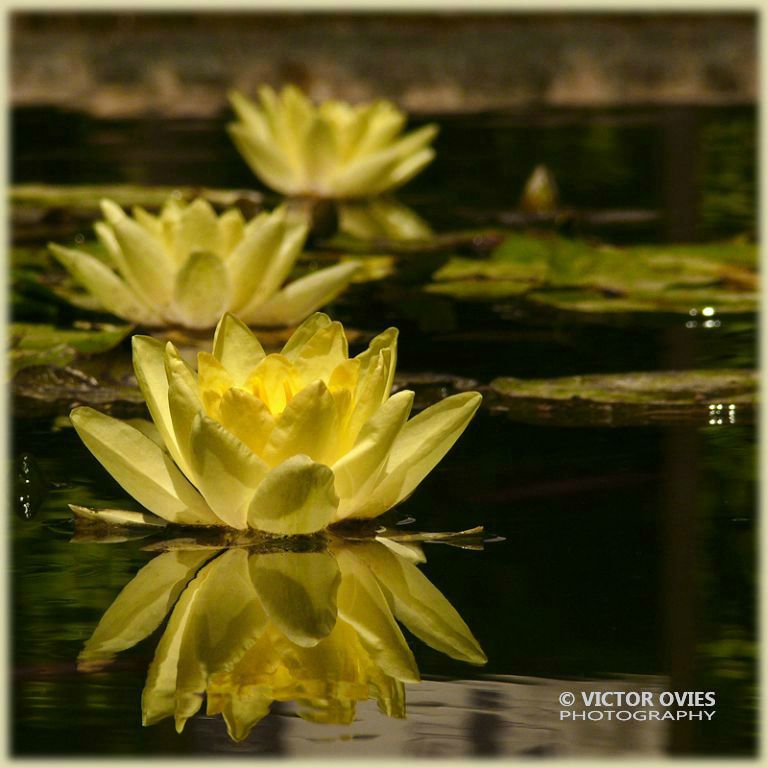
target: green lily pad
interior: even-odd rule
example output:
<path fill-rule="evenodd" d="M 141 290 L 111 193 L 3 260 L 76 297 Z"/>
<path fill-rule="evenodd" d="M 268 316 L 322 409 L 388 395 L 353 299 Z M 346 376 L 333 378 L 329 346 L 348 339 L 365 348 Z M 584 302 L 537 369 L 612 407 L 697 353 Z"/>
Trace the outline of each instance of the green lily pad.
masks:
<path fill-rule="evenodd" d="M 479 302 L 490 302 L 522 296 L 531 291 L 532 283 L 511 279 L 495 279 L 493 280 L 462 280 L 440 283 L 435 283 L 425 286 L 424 291 L 433 294 L 448 296 L 457 300 Z"/>
<path fill-rule="evenodd" d="M 75 350 L 65 344 L 60 344 L 44 349 L 13 349 L 9 351 L 9 371 L 11 378 L 25 368 L 36 366 L 47 366 L 64 367 L 73 362 L 77 355 Z"/>
<path fill-rule="evenodd" d="M 509 237 L 485 260 L 454 257 L 438 270 L 425 290 L 465 301 L 495 301 L 524 297 L 534 303 L 566 311 L 604 315 L 608 313 L 685 313 L 708 305 L 727 313 L 747 313 L 756 311 L 759 280 L 756 270 L 757 250 L 755 245 L 741 241 L 703 245 L 643 246 L 628 248 L 595 245 L 554 235 L 519 234 Z"/>
<path fill-rule="evenodd" d="M 491 407 L 525 423 L 546 423 L 559 426 L 626 426 L 684 422 L 719 425 L 753 420 L 757 398 L 758 374 L 753 370 L 720 369 L 610 374 L 531 380 L 499 377 L 490 383 Z"/>
<path fill-rule="evenodd" d="M 134 326 L 94 325 L 90 324 L 83 328 L 64 329 L 48 324 L 20 323 L 11 323 L 10 330 L 9 370 L 12 377 L 25 368 L 36 366 L 52 366 L 61 367 L 68 366 L 81 354 L 93 354 L 107 351 L 118 345 L 132 330 Z"/>
<path fill-rule="evenodd" d="M 65 367 L 57 367 L 52 365 L 29 367 L 18 372 L 12 381 L 13 409 L 14 415 L 19 418 L 53 417 L 68 414 L 75 405 L 89 405 L 121 417 L 146 416 L 145 402 L 136 382 L 128 350 L 117 349 L 93 357 L 76 359 Z"/>
<path fill-rule="evenodd" d="M 81 328 L 62 329 L 48 324 L 20 323 L 11 323 L 10 334 L 13 348 L 24 350 L 44 350 L 56 346 L 65 345 L 78 352 L 89 354 L 107 351 L 115 347 L 130 333 L 134 326 L 130 325 L 86 324 Z"/>
<path fill-rule="evenodd" d="M 504 242 L 509 233 L 499 229 L 482 229 L 451 232 L 436 235 L 427 238 L 403 240 L 383 237 L 368 239 L 359 239 L 346 234 L 339 234 L 318 244 L 323 248 L 359 254 L 374 253 L 417 256 L 423 254 L 449 253 L 458 251 L 482 254 L 487 254 Z"/>
<path fill-rule="evenodd" d="M 180 187 L 127 185 L 128 184 L 59 186 L 34 184 L 12 185 L 9 195 L 10 201 L 13 205 L 35 206 L 48 209 L 57 208 L 99 210 L 100 201 L 104 198 L 112 200 L 122 207 L 130 207 L 136 205 L 151 208 L 160 208 L 171 195 L 181 200 L 191 200 L 197 197 L 203 197 L 213 204 L 224 206 L 235 206 L 245 200 L 253 204 L 262 204 L 263 196 L 256 191 L 244 190 L 210 189 L 201 187 L 185 186 Z"/>

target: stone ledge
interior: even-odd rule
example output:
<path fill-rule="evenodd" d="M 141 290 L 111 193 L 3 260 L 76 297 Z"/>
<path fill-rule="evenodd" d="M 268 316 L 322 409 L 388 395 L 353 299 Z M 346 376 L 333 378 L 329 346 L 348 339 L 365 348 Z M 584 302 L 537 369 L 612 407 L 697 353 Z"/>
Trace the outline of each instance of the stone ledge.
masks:
<path fill-rule="evenodd" d="M 414 113 L 468 112 L 537 106 L 612 106 L 646 104 L 697 104 L 720 105 L 755 103 L 757 91 L 755 13 L 627 14 L 357 14 L 239 14 L 39 13 L 23 12 L 11 16 L 11 95 L 14 106 L 49 105 L 66 107 L 105 117 L 156 115 L 172 117 L 208 117 L 227 109 L 225 91 L 234 86 L 252 94 L 259 83 L 297 83 L 317 99 L 335 96 L 355 101 L 381 97 L 393 99 Z"/>

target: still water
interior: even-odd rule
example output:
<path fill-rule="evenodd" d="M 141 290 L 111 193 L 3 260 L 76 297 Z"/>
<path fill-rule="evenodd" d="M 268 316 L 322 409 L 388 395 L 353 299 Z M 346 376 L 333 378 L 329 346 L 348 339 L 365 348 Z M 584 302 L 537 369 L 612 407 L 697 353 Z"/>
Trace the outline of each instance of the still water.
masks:
<path fill-rule="evenodd" d="M 296 704 L 278 701 L 242 742 L 231 740 L 221 715 L 198 712 L 177 735 L 172 718 L 142 728 L 142 688 L 166 624 L 116 655 L 111 664 L 78 670 L 78 657 L 106 611 L 136 574 L 162 554 L 145 548 L 159 537 L 116 542 L 73 541 L 67 504 L 125 508 L 125 496 L 67 427 L 40 419 L 16 419 L 13 451 L 33 456 L 50 490 L 32 518 L 13 518 L 13 752 L 18 755 L 188 755 L 220 753 L 343 757 L 404 756 L 755 754 L 757 712 L 755 618 L 756 573 L 755 430 L 749 423 L 632 427 L 556 427 L 517 423 L 503 415 L 482 410 L 447 457 L 386 522 L 400 530 L 449 531 L 485 526 L 483 549 L 424 543 L 421 572 L 456 610 L 488 658 L 482 667 L 452 658 L 406 626 L 403 630 L 423 682 L 404 684 L 406 719 L 387 717 L 372 699 L 358 702 L 355 722 L 342 726 L 298 718 Z M 546 162 L 556 174 L 563 202 L 583 210 L 640 210 L 654 214 L 614 229 L 582 222 L 587 231 L 613 240 L 713 239 L 751 231 L 754 213 L 753 116 L 749 110 L 648 110 L 635 113 L 556 113 L 443 120 L 437 161 L 400 196 L 440 231 L 497 222 L 515 208 L 521 187 L 534 162 Z M 505 308 L 456 303 L 398 286 L 379 291 L 370 285 L 353 290 L 331 312 L 347 325 L 378 331 L 391 324 L 401 327 L 399 373 L 444 372 L 487 382 L 495 376 L 537 377 L 674 368 L 755 367 L 754 324 L 724 322 L 719 328 L 686 328 L 680 319 L 646 327 L 596 326 L 532 318 Z M 254 186 L 218 122 L 96 122 L 78 115 L 22 111 L 15 116 L 14 182 L 121 182 L 240 187 Z M 711 722 L 569 722 L 559 719 L 561 691 L 715 691 L 717 707 Z M 688 154 L 673 151 L 692 136 Z"/>

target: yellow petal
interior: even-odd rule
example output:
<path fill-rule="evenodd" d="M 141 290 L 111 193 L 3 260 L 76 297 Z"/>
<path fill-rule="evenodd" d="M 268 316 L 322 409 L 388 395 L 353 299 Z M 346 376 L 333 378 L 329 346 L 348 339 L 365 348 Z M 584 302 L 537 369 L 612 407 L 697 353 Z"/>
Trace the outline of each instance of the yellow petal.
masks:
<path fill-rule="evenodd" d="M 378 543 L 365 543 L 355 548 L 355 554 L 368 565 L 378 581 L 396 617 L 415 635 L 432 647 L 454 658 L 474 664 L 483 664 L 488 660 L 473 635 L 463 620 L 442 594 L 415 565 Z"/>
<path fill-rule="evenodd" d="M 342 501 L 338 513 L 340 518 L 345 516 L 345 512 L 353 511 L 358 502 L 357 495 L 371 489 L 385 463 L 394 442 L 406 422 L 412 406 L 414 393 L 405 389 L 391 397 L 362 428 L 353 448 L 338 460 L 332 467 L 336 480 L 336 490 Z"/>
<path fill-rule="evenodd" d="M 392 448 L 383 479 L 371 495 L 371 504 L 354 516 L 375 516 L 406 498 L 445 455 L 465 429 L 479 407 L 482 397 L 477 392 L 468 392 L 449 397 L 422 412 L 404 426 Z"/>
<path fill-rule="evenodd" d="M 151 634 L 158 627 L 172 607 L 181 592 L 200 567 L 212 555 L 210 550 L 168 551 L 156 557 L 143 567 L 120 593 L 104 614 L 78 658 L 78 666 L 109 660 L 117 653 L 133 646 Z"/>
<path fill-rule="evenodd" d="M 222 426 L 208 417 L 198 413 L 193 421 L 191 433 L 191 461 L 197 487 L 215 514 L 228 525 L 241 530 L 247 528 L 247 514 L 249 504 L 259 483 L 269 470 L 268 465 L 259 458 Z"/>
<path fill-rule="evenodd" d="M 177 234 L 177 257 L 182 264 L 194 251 L 207 251 L 217 255 L 221 253 L 220 231 L 217 216 L 209 202 L 202 198 L 197 198 L 181 212 Z"/>
<path fill-rule="evenodd" d="M 345 360 L 334 368 L 328 381 L 329 389 L 333 392 L 343 390 L 349 391 L 351 395 L 356 390 L 359 374 L 360 364 L 358 360 L 353 358 L 349 360 Z"/>
<path fill-rule="evenodd" d="M 275 420 L 268 408 L 263 401 L 251 393 L 237 387 L 233 387 L 226 392 L 220 402 L 218 417 L 222 425 L 256 454 L 262 456 L 265 445 L 275 425 Z"/>
<path fill-rule="evenodd" d="M 327 194 L 333 194 L 332 184 L 324 185 L 321 180 L 325 179 L 335 172 L 338 166 L 338 157 L 337 134 L 324 118 L 317 116 L 310 118 L 309 126 L 305 134 L 303 152 L 306 177 L 309 186 L 314 186 L 317 192 Z"/>
<path fill-rule="evenodd" d="M 128 281 L 135 288 L 139 288 L 141 296 L 147 298 L 152 305 L 166 306 L 170 301 L 173 293 L 173 279 L 175 265 L 171 257 L 167 254 L 160 241 L 149 233 L 139 224 L 126 215 L 120 207 L 105 199 L 101 204 L 102 210 L 113 230 L 124 259 L 120 266 Z"/>
<path fill-rule="evenodd" d="M 328 382 L 334 370 L 348 359 L 348 346 L 343 327 L 340 322 L 333 322 L 318 331 L 301 346 L 290 358 L 301 374 L 306 385 L 318 379 Z"/>
<path fill-rule="evenodd" d="M 169 384 L 168 395 L 168 401 L 173 431 L 180 458 L 179 465 L 193 482 L 196 478 L 191 459 L 191 443 L 192 425 L 197 414 L 201 412 L 203 407 L 198 394 L 194 375 L 170 342 L 166 347 L 165 356 L 165 362 Z"/>
<path fill-rule="evenodd" d="M 173 310 L 177 321 L 190 328 L 209 328 L 214 326 L 229 302 L 230 283 L 224 263 L 217 255 L 207 251 L 195 251 L 189 257 L 176 276 Z"/>
<path fill-rule="evenodd" d="M 246 388 L 250 389 L 262 399 L 269 408 L 272 414 L 278 414 L 282 412 L 295 392 L 301 389 L 301 381 L 292 363 L 286 358 L 279 354 L 270 354 L 260 363 L 251 375 L 246 383 Z"/>
<path fill-rule="evenodd" d="M 240 312 L 245 322 L 266 327 L 288 326 L 299 322 L 310 313 L 329 302 L 345 289 L 361 265 L 356 261 L 348 261 L 316 271 L 293 282 L 263 304 L 249 306 Z"/>
<path fill-rule="evenodd" d="M 243 238 L 232 253 L 227 262 L 232 287 L 231 308 L 237 312 L 250 303 L 254 296 L 263 292 L 263 281 L 273 259 L 277 257 L 286 231 L 286 226 L 282 212 L 276 211 L 268 215 L 258 217 L 250 222 Z"/>
<path fill-rule="evenodd" d="M 132 322 L 154 324 L 159 320 L 153 312 L 133 291 L 127 284 L 106 265 L 94 257 L 76 250 L 69 249 L 50 243 L 49 248 L 58 261 L 70 272 L 77 282 L 98 300 L 102 309 Z"/>
<path fill-rule="evenodd" d="M 164 343 L 148 336 L 137 335 L 132 337 L 133 361 L 134 369 L 141 392 L 144 397 L 153 420 L 163 440 L 168 451 L 178 465 L 186 474 L 189 468 L 182 456 L 175 436 L 168 401 L 168 380 L 165 362 Z"/>
<path fill-rule="evenodd" d="M 356 357 L 360 364 L 360 380 L 364 379 L 373 365 L 377 365 L 381 351 L 388 351 L 390 355 L 386 358 L 387 368 L 387 374 L 384 398 L 388 397 L 393 383 L 397 361 L 397 345 L 399 332 L 397 328 L 390 327 L 375 337 L 370 343 L 367 349 Z"/>
<path fill-rule="evenodd" d="M 245 232 L 245 220 L 239 209 L 233 208 L 226 211 L 222 214 L 218 221 L 220 232 L 220 254 L 224 259 L 228 259 L 236 247 L 243 239 Z"/>
<path fill-rule="evenodd" d="M 223 366 L 227 370 L 235 384 L 242 385 L 265 356 L 262 346 L 248 327 L 232 314 L 226 313 L 221 319 L 215 331 L 213 346 L 213 355 Z"/>
<path fill-rule="evenodd" d="M 330 325 L 332 321 L 327 314 L 320 312 L 316 312 L 307 317 L 297 328 L 293 333 L 282 349 L 281 354 L 292 361 L 300 354 L 303 347 L 307 343 L 312 339 L 317 332 Z"/>
<path fill-rule="evenodd" d="M 309 552 L 305 553 L 285 552 L 276 554 L 257 554 L 251 556 L 249 564 L 252 579 L 259 597 L 270 619 L 292 642 L 304 647 L 314 646 L 331 632 L 337 621 L 337 593 L 340 581 L 339 569 L 335 559 L 327 553 Z"/>
<path fill-rule="evenodd" d="M 387 386 L 391 364 L 391 357 L 392 353 L 390 349 L 381 349 L 378 354 L 374 363 L 365 369 L 361 368 L 349 417 L 344 430 L 342 446 L 343 453 L 349 450 L 356 440 L 363 425 L 369 421 L 387 398 L 388 393 Z"/>
<path fill-rule="evenodd" d="M 418 682 L 420 678 L 415 659 L 393 617 L 392 612 L 376 580 L 365 565 L 355 557 L 354 548 L 341 549 L 336 555 L 342 578 L 338 593 L 338 615 L 357 630 L 359 639 L 374 661 L 385 673 L 405 682 Z"/>
<path fill-rule="evenodd" d="M 244 305 L 237 309 L 246 320 L 255 308 L 267 301 L 279 289 L 291 272 L 306 239 L 308 228 L 304 222 L 291 223 L 285 222 L 281 224 L 281 237 L 276 250 L 272 252 L 258 281 Z"/>
<path fill-rule="evenodd" d="M 216 524 L 217 520 L 202 498 L 176 467 L 166 453 L 140 432 L 127 424 L 87 407 L 73 409 L 70 417 L 77 432 L 89 450 L 121 486 L 141 504 L 152 512 L 171 522 L 194 525 L 207 525 Z"/>
<path fill-rule="evenodd" d="M 335 403 L 326 386 L 321 380 L 314 383 L 300 391 L 288 404 L 275 420 L 275 425 L 262 452 L 265 460 L 272 466 L 282 463 L 286 459 L 297 454 L 304 454 L 316 461 L 323 463 L 330 461 L 335 448 L 338 431 L 338 421 Z"/>
<path fill-rule="evenodd" d="M 228 93 L 229 100 L 239 119 L 246 124 L 247 128 L 252 131 L 263 140 L 269 140 L 270 135 L 267 123 L 261 111 L 256 105 L 236 90 L 233 90 Z"/>
<path fill-rule="evenodd" d="M 115 268 L 119 268 L 119 265 L 123 260 L 119 245 L 113 231 L 109 225 L 102 221 L 94 222 L 94 228 L 97 238 L 104 248 L 106 252 L 104 261 Z"/>
<path fill-rule="evenodd" d="M 241 155 L 254 173 L 271 188 L 284 194 L 290 195 L 301 191 L 301 185 L 297 180 L 295 171 L 287 161 L 282 152 L 276 148 L 272 139 L 265 139 L 241 124 L 231 123 L 227 125 L 227 130 Z"/>
<path fill-rule="evenodd" d="M 375 151 L 387 145 L 402 131 L 406 121 L 406 115 L 387 101 L 380 101 L 369 105 L 362 117 L 364 132 L 355 146 L 355 156 L 361 156 Z"/>
<path fill-rule="evenodd" d="M 309 457 L 298 455 L 287 460 L 267 474 L 257 489 L 249 509 L 248 522 L 250 527 L 277 534 L 288 535 L 311 533 L 326 528 L 334 516 L 338 503 L 338 498 L 335 493 L 333 473 L 327 466 L 313 462 Z"/>
<path fill-rule="evenodd" d="M 85 519 L 90 522 L 100 522 L 111 526 L 141 528 L 163 528 L 167 526 L 167 521 L 151 513 L 127 510 L 111 509 L 102 509 L 96 510 L 78 505 L 68 504 L 75 518 Z"/>
<path fill-rule="evenodd" d="M 391 190 L 403 185 L 423 170 L 435 157 L 435 151 L 430 148 L 426 148 L 403 160 L 391 170 L 385 183 L 384 189 Z"/>
<path fill-rule="evenodd" d="M 201 351 L 198 355 L 198 370 L 197 374 L 200 397 L 207 414 L 213 418 L 218 419 L 219 410 L 221 399 L 226 392 L 234 385 L 234 381 L 223 365 L 212 354 Z"/>
<path fill-rule="evenodd" d="M 153 422 L 140 418 L 134 418 L 130 419 L 126 419 L 124 422 L 134 427 L 160 447 L 165 450 L 166 448 L 162 435 Z"/>

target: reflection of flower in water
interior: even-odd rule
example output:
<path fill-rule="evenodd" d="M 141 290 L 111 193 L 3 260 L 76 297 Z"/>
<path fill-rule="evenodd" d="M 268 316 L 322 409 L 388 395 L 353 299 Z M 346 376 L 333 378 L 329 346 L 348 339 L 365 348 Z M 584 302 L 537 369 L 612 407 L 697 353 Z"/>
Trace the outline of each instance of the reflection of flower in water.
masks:
<path fill-rule="evenodd" d="M 345 289 L 359 264 L 351 261 L 311 273 L 282 287 L 292 270 L 307 237 L 307 225 L 290 217 L 284 205 L 270 213 L 263 212 L 247 223 L 238 209 L 231 209 L 218 216 L 207 200 L 199 199 L 188 205 L 171 198 L 157 217 L 137 206 L 132 217 L 111 201 L 101 202 L 105 220 L 94 225 L 104 251 L 101 257 L 51 244 L 51 251 L 86 292 L 66 296 L 78 305 L 110 312 L 132 322 L 148 326 L 180 325 L 190 328 L 212 328 L 224 311 L 234 311 L 247 324 L 266 326 L 294 325 Z"/>
<path fill-rule="evenodd" d="M 339 229 L 343 233 L 362 240 L 374 240 L 380 238 L 396 240 L 424 240 L 432 237 L 432 231 L 428 224 L 412 209 L 396 200 L 394 197 L 389 196 L 357 201 L 344 201 L 339 204 Z"/>
<path fill-rule="evenodd" d="M 447 600 L 416 567 L 424 559 L 420 547 L 379 540 L 354 543 L 333 539 L 328 551 L 261 553 L 243 548 L 173 550 L 161 554 L 140 570 L 108 609 L 78 659 L 81 671 L 103 667 L 114 655 L 148 637 L 162 622 L 170 606 L 174 606 L 149 670 L 142 700 L 144 725 L 174 716 L 178 732 L 199 709 L 206 693 L 208 714 L 223 714 L 231 737 L 240 741 L 267 714 L 273 701 L 295 701 L 301 718 L 321 723 L 350 723 L 354 719 L 356 702 L 375 697 L 381 711 L 390 717 L 405 717 L 404 683 L 420 680 L 415 660 L 395 619 L 401 622 L 417 637 L 448 656 L 479 665 L 487 660 L 471 632 Z"/>
<path fill-rule="evenodd" d="M 229 314 L 222 319 L 214 337 L 213 354 L 199 353 L 196 373 L 182 359 L 175 348 L 148 337 L 134 336 L 134 367 L 154 422 L 132 425 L 87 408 L 75 408 L 71 421 L 88 448 L 128 493 L 154 514 L 177 524 L 227 526 L 242 530 L 248 528 L 286 535 L 310 533 L 347 518 L 375 518 L 408 497 L 457 440 L 477 410 L 482 397 L 474 391 L 450 396 L 409 419 L 414 393 L 406 390 L 390 395 L 396 364 L 397 329 L 391 327 L 372 340 L 368 349 L 350 360 L 343 326 L 318 312 L 298 328 L 279 354 L 266 354 L 250 330 Z"/>
<path fill-rule="evenodd" d="M 431 123 L 404 135 L 406 115 L 387 100 L 355 105 L 333 100 L 314 105 L 296 86 L 287 86 L 277 95 L 269 86 L 259 88 L 259 101 L 254 103 L 235 91 L 230 97 L 239 121 L 229 124 L 229 131 L 238 149 L 255 174 L 268 186 L 286 195 L 349 198 L 374 196 L 403 185 L 421 171 L 434 157 L 434 150 L 429 146 L 437 132 L 437 126 Z"/>

